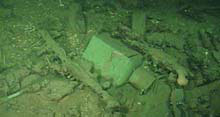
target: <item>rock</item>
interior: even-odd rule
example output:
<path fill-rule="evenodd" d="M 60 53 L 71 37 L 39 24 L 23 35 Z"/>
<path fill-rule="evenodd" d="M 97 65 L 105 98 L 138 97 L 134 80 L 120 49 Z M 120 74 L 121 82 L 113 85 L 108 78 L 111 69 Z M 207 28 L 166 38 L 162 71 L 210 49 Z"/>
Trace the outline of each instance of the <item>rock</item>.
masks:
<path fill-rule="evenodd" d="M 17 92 L 20 88 L 20 83 L 19 85 L 20 80 L 17 76 L 16 78 L 13 74 L 7 74 L 5 80 L 6 78 L 6 81 L 9 87 L 9 94 L 11 94 Z"/>
<path fill-rule="evenodd" d="M 189 90 L 185 90 L 185 97 L 186 97 L 185 99 L 187 104 L 189 104 L 190 108 L 197 108 L 197 109 L 201 107 L 202 106 L 200 102 L 202 98 L 204 98 L 203 101 L 204 99 L 207 103 L 207 98 L 206 100 L 205 96 L 209 96 L 211 92 L 216 90 L 219 89 L 220 83 L 220 81 L 214 81 L 216 82 L 209 83 L 209 84 L 194 88 L 195 89 Z"/>
<path fill-rule="evenodd" d="M 23 87 L 23 88 L 33 84 L 38 80 L 40 79 L 40 76 L 38 75 L 32 75 L 34 74 L 30 75 L 23 79 L 21 83 L 21 87 Z"/>
<path fill-rule="evenodd" d="M 24 88 L 26 88 L 26 91 L 29 92 L 35 92 L 40 90 L 41 88 L 41 84 L 40 86 L 39 81 L 44 80 L 38 75 L 31 75 L 25 78 L 24 79 L 21 83 L 21 87 Z"/>
<path fill-rule="evenodd" d="M 145 95 L 147 96 L 146 99 L 147 100 L 146 103 L 146 108 L 145 106 L 146 111 L 146 115 L 150 117 L 166 117 L 166 116 L 168 117 L 170 113 L 170 108 L 169 110 L 168 102 L 170 94 L 171 91 L 169 86 L 162 82 L 160 82 L 157 84 L 158 86 L 156 90 L 153 94 Z"/>
<path fill-rule="evenodd" d="M 10 69 L 5 71 L 3 75 L 2 74 L 3 79 L 4 77 L 7 83 L 9 88 L 9 92 L 7 93 L 11 94 L 16 92 L 21 88 L 20 83 L 22 79 L 26 77 L 30 74 L 30 70 L 26 69 L 28 68 L 22 67 L 14 67 Z"/>
<path fill-rule="evenodd" d="M 136 108 L 140 108 L 136 111 L 138 112 L 132 112 L 128 114 L 129 116 L 130 117 L 142 117 L 143 115 L 147 117 L 172 117 L 170 110 L 169 103 L 170 94 L 171 90 L 169 86 L 164 82 L 161 81 L 155 82 L 155 87 L 157 88 L 151 88 L 151 90 L 144 95 L 143 94 L 139 100 L 139 102 L 142 102 L 142 104 L 136 104 L 137 107 Z M 135 107 L 133 108 L 134 110 L 135 108 Z"/>
<path fill-rule="evenodd" d="M 142 58 L 141 54 L 128 48 L 123 44 L 120 41 L 112 39 L 109 35 L 105 34 L 94 36 L 93 36 L 87 48 L 86 49 L 83 54 L 83 58 L 90 61 L 94 63 L 94 66 L 97 71 L 100 71 L 101 77 L 102 75 L 104 79 L 105 78 L 113 79 L 113 86 L 119 86 L 127 82 L 128 79 L 132 73 L 134 69 L 141 65 L 143 56 Z"/>
<path fill-rule="evenodd" d="M 7 96 L 8 88 L 7 84 L 6 84 L 5 80 L 2 80 L 1 78 L 0 83 L 0 97 L 4 97 Z"/>
<path fill-rule="evenodd" d="M 69 82 L 61 80 L 51 80 L 47 87 L 46 88 L 45 90 L 44 88 L 43 95 L 45 97 L 47 97 L 45 98 L 51 101 L 58 101 L 65 97 L 66 96 L 72 93 L 73 92 L 75 87 L 78 86 L 78 82 L 73 81 Z"/>
<path fill-rule="evenodd" d="M 80 111 L 79 107 L 73 106 L 73 107 L 68 109 L 67 112 L 67 114 L 65 115 L 72 117 L 80 117 L 81 115 L 80 116 Z"/>

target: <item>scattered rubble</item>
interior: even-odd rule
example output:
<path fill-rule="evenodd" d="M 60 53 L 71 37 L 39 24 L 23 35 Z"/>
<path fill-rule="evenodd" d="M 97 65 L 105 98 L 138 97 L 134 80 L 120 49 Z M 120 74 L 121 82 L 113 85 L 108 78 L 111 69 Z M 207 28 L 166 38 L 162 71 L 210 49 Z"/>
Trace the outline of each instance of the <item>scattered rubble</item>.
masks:
<path fill-rule="evenodd" d="M 6 117 L 15 116 L 51 117 L 136 117 L 148 116 L 157 117 L 216 117 L 220 115 L 219 107 L 220 103 L 220 92 L 219 88 L 220 73 L 219 34 L 219 7 L 212 0 L 213 7 L 208 4 L 202 4 L 205 0 L 198 3 L 194 6 L 195 2 L 177 1 L 156 1 L 132 0 L 134 1 L 118 0 L 113 1 L 103 0 L 90 1 L 86 0 L 64 0 L 32 1 L 21 0 L 17 1 L 9 0 L 0 0 L 0 61 L 0 115 Z M 178 4 L 178 8 L 174 7 Z"/>

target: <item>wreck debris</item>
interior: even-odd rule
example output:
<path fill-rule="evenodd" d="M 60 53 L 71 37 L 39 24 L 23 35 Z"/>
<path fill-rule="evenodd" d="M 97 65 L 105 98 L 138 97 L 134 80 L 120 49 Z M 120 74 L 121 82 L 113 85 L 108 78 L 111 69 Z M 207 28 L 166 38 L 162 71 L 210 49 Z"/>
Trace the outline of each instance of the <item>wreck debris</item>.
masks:
<path fill-rule="evenodd" d="M 120 104 L 112 97 L 112 96 L 107 93 L 109 92 L 104 91 L 97 81 L 95 80 L 94 76 L 90 73 L 83 69 L 83 67 L 76 62 L 73 61 L 67 57 L 64 49 L 60 47 L 59 46 L 51 37 L 47 31 L 43 30 L 40 31 L 40 32 L 43 38 L 46 42 L 48 48 L 52 49 L 55 53 L 61 60 L 62 61 L 62 65 L 66 67 L 70 73 L 76 76 L 77 80 L 81 81 L 84 84 L 88 86 L 96 92 L 107 104 L 107 108 L 110 109 Z"/>
<path fill-rule="evenodd" d="M 7 96 L 0 98 L 0 105 L 3 104 L 8 101 L 21 95 L 26 91 L 22 90 L 20 91 L 19 91 L 8 96 Z"/>
<path fill-rule="evenodd" d="M 204 114 L 211 113 L 212 115 L 219 114 L 219 107 L 217 111 L 216 109 L 218 108 L 214 107 L 217 104 L 219 106 L 219 98 L 216 100 L 214 95 L 220 95 L 216 93 L 220 92 L 219 91 L 220 81 L 218 80 L 216 81 L 215 81 L 206 85 L 194 88 L 191 90 L 185 90 L 185 96 L 187 97 L 185 102 L 187 103 L 189 107 L 188 108 L 194 112 L 202 112 L 199 114 Z"/>
<path fill-rule="evenodd" d="M 112 80 L 113 84 L 113 86 L 120 86 L 126 83 L 127 83 L 128 80 L 133 71 L 142 64 L 143 58 L 141 54 L 127 47 L 119 41 L 111 38 L 110 35 L 106 34 L 99 34 L 101 35 L 93 36 L 92 38 L 83 54 L 83 58 L 94 63 L 94 67 L 102 73 L 99 74 L 108 80 L 108 78 Z"/>
<path fill-rule="evenodd" d="M 15 91 L 17 92 L 13 92 L 8 95 L 4 96 L 0 98 L 0 105 L 5 103 L 13 99 L 26 93 L 31 93 L 39 91 L 41 89 L 41 85 L 38 83 L 45 81 L 45 79 L 43 79 L 36 75 L 28 75 L 30 76 L 26 76 L 21 85 L 22 85 L 21 88 L 18 88 L 20 89 Z"/>
<path fill-rule="evenodd" d="M 149 69 L 145 69 L 144 66 L 140 66 L 142 67 L 137 68 L 132 74 L 129 80 L 130 83 L 136 88 L 142 90 L 146 90 L 153 84 L 156 79 L 154 76 L 154 73 Z"/>
<path fill-rule="evenodd" d="M 154 48 L 149 47 L 144 50 L 146 50 L 148 55 L 151 56 L 152 60 L 156 62 L 156 63 L 160 63 L 164 65 L 167 68 L 171 70 L 177 71 L 176 72 L 178 76 L 177 81 L 177 83 L 181 86 L 186 86 L 188 83 L 188 79 L 186 77 L 190 75 L 192 75 L 192 73 L 186 68 L 179 64 L 177 59 L 169 55 L 164 52 L 161 51 L 161 50 Z"/>

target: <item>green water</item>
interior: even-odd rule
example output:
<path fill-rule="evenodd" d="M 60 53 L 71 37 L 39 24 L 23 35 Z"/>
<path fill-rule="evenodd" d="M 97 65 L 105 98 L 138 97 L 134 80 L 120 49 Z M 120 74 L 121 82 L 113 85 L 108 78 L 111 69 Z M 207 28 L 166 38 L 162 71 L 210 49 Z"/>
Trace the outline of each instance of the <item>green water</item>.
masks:
<path fill-rule="evenodd" d="M 220 112 L 220 20 L 220 2 L 217 0 L 0 0 L 0 117 L 220 117 Z M 142 56 L 138 58 L 138 64 L 133 62 L 133 56 Z M 91 58 L 83 57 L 85 53 Z M 91 40 L 95 37 L 98 41 Z M 108 35 L 106 38 L 101 34 Z"/>

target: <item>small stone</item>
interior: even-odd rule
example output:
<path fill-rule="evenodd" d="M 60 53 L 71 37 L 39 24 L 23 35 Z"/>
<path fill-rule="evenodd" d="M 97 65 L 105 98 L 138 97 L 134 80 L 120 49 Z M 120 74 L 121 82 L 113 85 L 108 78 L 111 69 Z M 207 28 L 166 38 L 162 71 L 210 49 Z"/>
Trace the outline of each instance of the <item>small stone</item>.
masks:
<path fill-rule="evenodd" d="M 180 76 L 177 80 L 177 82 L 180 86 L 184 86 L 188 85 L 188 81 L 189 83 L 188 79 L 181 77 Z"/>
<path fill-rule="evenodd" d="M 104 90 L 106 90 L 110 88 L 111 86 L 111 82 L 110 81 L 106 81 L 102 83 L 102 86 Z"/>

